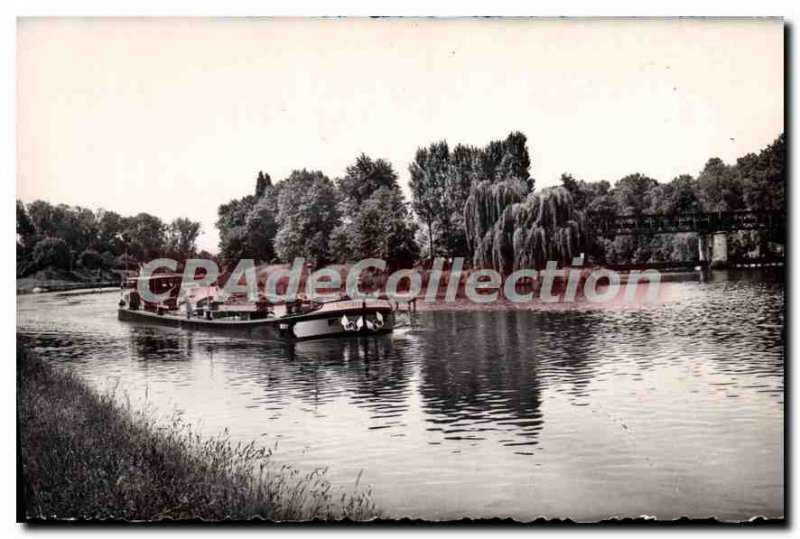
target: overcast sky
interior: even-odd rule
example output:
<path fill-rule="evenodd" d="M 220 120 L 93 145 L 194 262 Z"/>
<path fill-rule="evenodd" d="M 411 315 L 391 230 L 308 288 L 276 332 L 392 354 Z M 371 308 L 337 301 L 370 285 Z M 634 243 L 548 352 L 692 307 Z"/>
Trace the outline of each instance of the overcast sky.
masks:
<path fill-rule="evenodd" d="M 73 19 L 22 19 L 18 25 L 18 197 L 27 202 L 37 199 L 133 214 L 146 210 L 168 221 L 183 215 L 203 223 L 200 247 L 217 251 L 216 212 L 219 203 L 252 192 L 259 169 L 280 181 L 296 168 L 318 169 L 334 179 L 362 152 L 391 161 L 407 193 L 408 167 L 416 148 L 437 140 L 481 146 L 516 129 L 527 134 L 537 186 L 553 185 L 564 171 L 586 180 L 614 180 L 638 171 L 665 182 L 682 173 L 696 174 L 710 156 L 728 161 L 766 146 L 783 131 L 783 22 L 755 20 L 589 20 L 209 19 Z"/>

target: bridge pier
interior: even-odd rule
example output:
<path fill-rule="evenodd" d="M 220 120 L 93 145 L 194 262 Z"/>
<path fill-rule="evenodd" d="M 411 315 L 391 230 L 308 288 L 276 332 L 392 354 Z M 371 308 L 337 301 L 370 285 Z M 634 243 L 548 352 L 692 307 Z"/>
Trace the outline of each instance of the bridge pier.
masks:
<path fill-rule="evenodd" d="M 698 240 L 699 262 L 705 262 L 709 260 L 709 238 L 706 234 L 700 233 L 698 236 Z"/>
<path fill-rule="evenodd" d="M 728 256 L 728 251 L 727 232 L 717 232 L 713 234 L 712 245 L 712 253 L 711 266 L 712 268 L 719 267 L 723 267 L 727 266 Z"/>
<path fill-rule="evenodd" d="M 754 256 L 757 258 L 768 257 L 770 253 L 769 250 L 768 237 L 767 233 L 763 231 L 758 231 L 758 243 L 755 249 Z"/>

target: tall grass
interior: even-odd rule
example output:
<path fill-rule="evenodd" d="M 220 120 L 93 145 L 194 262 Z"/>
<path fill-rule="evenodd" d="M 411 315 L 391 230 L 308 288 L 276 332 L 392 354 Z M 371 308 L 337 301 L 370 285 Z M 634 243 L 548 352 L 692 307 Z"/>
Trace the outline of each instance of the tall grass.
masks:
<path fill-rule="evenodd" d="M 271 459 L 272 451 L 250 444 L 232 443 L 226 434 L 212 438 L 202 438 L 176 416 L 170 425 L 157 424 L 148 414 L 117 403 L 113 396 L 95 392 L 71 372 L 53 367 L 17 343 L 18 419 L 26 517 L 31 518 L 73 518 L 147 520 L 174 519 L 266 519 L 280 521 L 316 519 L 341 519 L 364 520 L 377 516 L 370 490 L 359 488 L 357 477 L 352 490 L 335 490 L 325 476 L 325 469 L 303 474 L 288 466 L 277 466 Z"/>

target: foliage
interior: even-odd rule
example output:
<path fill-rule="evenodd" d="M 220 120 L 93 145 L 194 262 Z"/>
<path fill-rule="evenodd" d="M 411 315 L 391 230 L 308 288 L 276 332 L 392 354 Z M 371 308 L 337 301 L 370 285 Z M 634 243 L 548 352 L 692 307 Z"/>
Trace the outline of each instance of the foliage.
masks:
<path fill-rule="evenodd" d="M 659 184 L 652 192 L 649 213 L 673 214 L 678 213 L 695 213 L 703 211 L 703 205 L 700 199 L 697 181 L 689 175 L 680 175 L 667 184 Z"/>
<path fill-rule="evenodd" d="M 412 220 L 398 188 L 381 187 L 366 200 L 359 211 L 354 222 L 354 235 L 350 243 L 352 251 L 357 259 L 373 257 L 385 260 L 390 267 L 411 267 L 419 255 L 419 249 L 414 239 L 416 227 Z"/>
<path fill-rule="evenodd" d="M 38 269 L 49 267 L 61 269 L 70 269 L 72 258 L 69 246 L 66 241 L 60 238 L 48 236 L 37 242 L 33 250 L 32 259 L 34 266 Z"/>
<path fill-rule="evenodd" d="M 633 174 L 621 179 L 612 188 L 607 181 L 588 183 L 564 173 L 561 179 L 563 187 L 572 193 L 576 209 L 585 209 L 592 214 L 664 214 L 748 210 L 766 210 L 783 209 L 785 204 L 784 183 L 785 149 L 782 133 L 774 142 L 757 154 L 749 154 L 737 160 L 736 164 L 729 165 L 716 158 L 710 159 L 696 179 L 688 175 L 680 175 L 668 183 L 661 184 L 641 174 Z M 675 234 L 659 236 L 620 236 L 613 239 L 598 238 L 591 242 L 588 252 L 597 262 L 622 263 L 660 262 L 698 259 L 697 234 Z M 759 250 L 765 255 L 767 240 L 781 242 L 784 238 L 768 237 L 763 233 L 736 232 L 729 235 L 729 250 L 732 256 L 744 256 Z"/>
<path fill-rule="evenodd" d="M 259 199 L 266 194 L 266 189 L 272 186 L 271 178 L 269 174 L 265 174 L 263 171 L 259 171 L 256 182 L 255 197 Z"/>
<path fill-rule="evenodd" d="M 29 216 L 24 204 L 18 200 L 16 202 L 16 224 L 17 244 L 18 248 L 28 249 L 32 247 L 35 242 L 36 228 L 33 222 Z"/>
<path fill-rule="evenodd" d="M 547 188 L 538 193 L 530 193 L 523 201 L 514 201 L 525 188 L 516 182 L 503 187 L 503 182 L 474 190 L 467 205 L 468 222 L 473 230 L 470 234 L 476 241 L 473 262 L 476 267 L 490 267 L 506 274 L 514 269 L 525 268 L 543 268 L 547 261 L 552 260 L 567 264 L 584 250 L 589 241 L 584 211 L 575 210 L 571 194 L 563 187 Z M 484 232 L 486 225 L 494 219 L 493 224 Z"/>
<path fill-rule="evenodd" d="M 741 178 L 745 204 L 748 208 L 771 209 L 785 209 L 785 194 L 784 190 L 785 178 L 785 165 L 786 159 L 784 134 L 781 134 L 774 142 L 757 155 L 749 154 L 737 160 L 738 173 Z"/>
<path fill-rule="evenodd" d="M 166 242 L 166 236 L 167 226 L 157 217 L 147 213 L 143 212 L 127 219 L 125 231 L 123 233 L 123 237 L 130 246 L 130 250 L 139 260 L 149 260 L 163 255 Z"/>
<path fill-rule="evenodd" d="M 247 214 L 245 219 L 244 228 L 246 240 L 246 254 L 250 257 L 262 261 L 271 261 L 275 258 L 274 241 L 278 228 L 277 220 L 278 210 L 278 188 L 270 185 L 264 190 L 263 194 L 254 204 Z"/>
<path fill-rule="evenodd" d="M 127 254 L 122 254 L 115 259 L 114 266 L 115 269 L 128 270 L 137 270 L 139 267 L 139 263 L 136 258 Z"/>
<path fill-rule="evenodd" d="M 437 142 L 426 148 L 419 148 L 409 169 L 411 177 L 412 207 L 428 229 L 429 255 L 468 256 L 475 243 L 467 238 L 468 233 L 464 210 L 474 185 L 484 182 L 494 183 L 515 180 L 524 183 L 528 192 L 533 189 L 534 181 L 529 175 L 530 161 L 525 134 L 513 132 L 503 141 L 493 141 L 483 148 L 459 145 L 451 152 L 445 141 Z"/>
<path fill-rule="evenodd" d="M 96 214 L 97 228 L 97 238 L 94 243 L 94 247 L 99 250 L 108 251 L 117 256 L 124 254 L 128 246 L 124 235 L 127 225 L 127 219 L 116 213 L 116 212 L 99 209 Z"/>
<path fill-rule="evenodd" d="M 637 173 L 623 177 L 615 184 L 612 192 L 614 197 L 617 212 L 623 214 L 628 214 L 639 215 L 647 212 L 651 205 L 653 191 L 658 185 L 657 181 L 641 174 Z"/>
<path fill-rule="evenodd" d="M 698 194 L 706 211 L 732 211 L 744 208 L 743 186 L 735 167 L 727 165 L 718 158 L 713 158 L 708 161 L 698 177 Z"/>
<path fill-rule="evenodd" d="M 303 257 L 313 266 L 321 266 L 333 260 L 328 241 L 333 231 L 339 223 L 340 213 L 338 206 L 338 195 L 334 183 L 326 176 L 318 171 L 308 171 L 304 169 L 294 171 L 282 182 L 278 200 L 278 231 L 275 237 L 275 251 L 280 260 L 291 260 L 297 257 Z"/>
<path fill-rule="evenodd" d="M 414 237 L 417 229 L 398 185 L 396 175 L 391 164 L 381 159 L 374 160 L 363 154 L 348 168 L 346 176 L 337 181 L 339 192 L 342 221 L 332 233 L 330 240 L 330 250 L 336 261 L 345 262 L 373 257 L 385 260 L 390 267 L 410 267 L 419 256 L 419 249 Z"/>
<path fill-rule="evenodd" d="M 429 246 L 429 251 L 431 258 L 443 245 L 445 255 L 449 244 L 456 242 L 454 235 L 456 229 L 453 223 L 453 212 L 450 206 L 452 189 L 448 189 L 447 183 L 453 176 L 448 174 L 449 148 L 446 142 L 442 141 L 417 150 L 414 162 L 409 166 L 410 180 L 410 187 L 412 195 L 412 208 L 428 228 Z"/>
<path fill-rule="evenodd" d="M 377 191 L 382 188 L 399 189 L 397 181 L 397 175 L 389 162 L 382 159 L 374 160 L 362 153 L 353 164 L 347 167 L 345 176 L 336 182 L 344 206 L 342 210 L 351 215 L 356 213 L 359 207 Z"/>
<path fill-rule="evenodd" d="M 404 201 L 395 171 L 388 161 L 360 154 L 335 184 L 320 172 L 299 170 L 274 185 L 268 173 L 258 172 L 253 193 L 223 204 L 218 208 L 219 261 L 253 258 L 263 263 L 305 256 L 313 265 L 378 256 L 395 266 L 407 266 L 420 256 L 467 256 L 475 262 L 505 269 L 523 264 L 538 264 L 544 251 L 565 261 L 579 247 L 596 262 L 672 260 L 693 252 L 691 237 L 631 237 L 608 240 L 588 235 L 583 221 L 597 215 L 662 213 L 666 214 L 749 209 L 781 209 L 785 207 L 785 138 L 783 134 L 762 151 L 745 155 L 731 165 L 712 157 L 695 178 L 683 174 L 664 184 L 640 173 L 629 174 L 612 185 L 609 181 L 587 182 L 564 173 L 560 188 L 533 193 L 534 181 L 529 174 L 531 163 L 525 134 L 514 132 L 483 147 L 458 144 L 452 149 L 445 140 L 418 148 L 410 168 L 411 207 Z M 194 256 L 201 225 L 181 217 L 168 224 L 145 212 L 128 218 L 113 212 L 35 201 L 27 205 L 17 200 L 17 271 L 22 276 L 38 268 L 39 263 L 69 265 L 71 253 L 102 252 L 102 267 L 138 267 L 139 262 L 162 255 Z M 735 252 L 752 252 L 756 243 L 763 248 L 769 242 L 784 242 L 783 237 L 737 235 L 729 242 Z M 67 246 L 52 244 L 54 239 L 61 239 Z M 410 210 L 416 215 L 423 228 L 418 227 Z"/>
<path fill-rule="evenodd" d="M 248 195 L 240 199 L 235 199 L 221 205 L 218 209 L 218 218 L 215 225 L 219 231 L 220 240 L 219 247 L 221 259 L 234 259 L 243 258 L 248 250 L 248 243 L 246 222 L 247 216 L 255 202 L 253 195 Z"/>
<path fill-rule="evenodd" d="M 94 250 L 88 249 L 81 252 L 78 256 L 78 264 L 87 269 L 97 269 L 105 266 L 105 261 L 102 255 Z"/>
<path fill-rule="evenodd" d="M 250 258 L 263 262 L 271 261 L 275 258 L 274 241 L 278 226 L 277 222 L 279 185 L 273 185 L 270 176 L 260 171 L 256 181 L 255 195 L 248 195 L 221 205 L 218 210 L 218 219 L 216 223 L 220 237 L 220 258 L 227 261 Z"/>
<path fill-rule="evenodd" d="M 181 258 L 192 258 L 196 252 L 196 241 L 201 229 L 200 223 L 184 218 L 177 218 L 171 222 L 167 229 L 166 236 L 166 247 L 169 254 L 174 257 Z"/>
<path fill-rule="evenodd" d="M 25 276 L 36 270 L 50 267 L 68 269 L 75 253 L 102 253 L 98 258 L 91 254 L 86 263 L 97 268 L 108 268 L 121 265 L 116 262 L 122 256 L 131 257 L 133 261 L 127 261 L 122 265 L 138 267 L 138 262 L 177 252 L 193 254 L 200 224 L 186 219 L 177 219 L 167 227 L 158 217 L 145 213 L 130 217 L 124 217 L 114 212 L 101 209 L 94 211 L 81 207 L 64 205 L 53 205 L 45 201 L 37 200 L 27 205 L 17 200 L 17 267 L 19 276 Z"/>
<path fill-rule="evenodd" d="M 37 238 L 50 237 L 63 239 L 74 251 L 81 251 L 91 246 L 93 241 L 97 236 L 96 216 L 90 210 L 80 207 L 72 207 L 62 204 L 54 206 L 44 201 L 37 200 L 28 205 L 27 210 L 36 232 Z"/>
<path fill-rule="evenodd" d="M 485 243 L 489 241 L 486 236 L 498 221 L 507 207 L 523 201 L 527 195 L 527 186 L 519 180 L 509 180 L 495 183 L 485 180 L 472 186 L 470 193 L 464 208 L 464 215 L 466 238 L 475 257 L 476 266 L 478 261 L 487 262 L 488 258 Z"/>

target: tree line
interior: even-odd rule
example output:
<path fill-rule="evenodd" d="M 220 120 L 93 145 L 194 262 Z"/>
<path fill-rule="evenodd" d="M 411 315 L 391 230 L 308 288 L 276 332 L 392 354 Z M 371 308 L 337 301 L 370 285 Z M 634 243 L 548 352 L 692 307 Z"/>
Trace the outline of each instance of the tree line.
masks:
<path fill-rule="evenodd" d="M 263 262 L 291 260 L 302 256 L 314 267 L 372 257 L 387 260 L 393 267 L 409 267 L 419 258 L 419 248 L 415 239 L 417 227 L 408 204 L 404 201 L 396 173 L 390 163 L 382 159 L 374 160 L 362 154 L 348 167 L 344 177 L 332 180 L 320 171 L 295 170 L 285 180 L 273 184 L 269 175 L 259 171 L 254 194 L 220 205 L 216 224 L 220 234 L 220 259 L 230 261 L 245 258 L 253 258 Z"/>
<path fill-rule="evenodd" d="M 717 157 L 709 159 L 696 178 L 689 175 L 679 175 L 667 183 L 659 183 L 654 179 L 639 173 L 624 176 L 612 186 L 608 181 L 586 182 L 566 173 L 561 176 L 561 184 L 572 196 L 574 209 L 590 214 L 617 215 L 667 214 L 751 210 L 785 210 L 785 138 L 782 133 L 775 141 L 757 153 L 750 153 L 740 158 L 733 164 L 727 164 Z M 614 239 L 593 238 L 588 247 L 589 254 L 599 263 L 634 263 L 694 260 L 698 258 L 697 235 L 693 233 L 647 236 L 618 236 Z M 754 231 L 740 231 L 730 234 L 728 244 L 730 255 L 735 258 L 746 258 L 757 250 L 762 257 L 769 254 L 770 244 L 784 244 L 784 236 Z"/>
<path fill-rule="evenodd" d="M 716 157 L 709 160 L 697 177 L 682 175 L 665 184 L 640 173 L 629 174 L 612 184 L 608 181 L 586 182 L 566 173 L 561 176 L 560 185 L 537 190 L 530 174 L 531 158 L 524 133 L 514 131 L 505 138 L 480 147 L 438 141 L 417 149 L 409 168 L 411 200 L 405 202 L 391 163 L 361 154 L 342 176 L 332 180 L 321 171 L 295 170 L 283 181 L 273 183 L 269 175 L 259 172 L 254 193 L 219 206 L 220 258 L 232 260 L 245 257 L 266 261 L 287 261 L 300 255 L 316 266 L 374 257 L 386 260 L 391 268 L 427 263 L 435 257 L 463 257 L 477 267 L 491 267 L 503 272 L 522 267 L 542 267 L 548 259 L 568 263 L 583 252 L 594 263 L 654 262 L 697 259 L 697 234 L 682 234 L 647 237 L 621 236 L 612 240 L 593 237 L 591 223 L 593 214 L 615 215 L 773 209 L 784 208 L 784 177 L 785 143 L 783 134 L 757 154 L 747 154 L 729 166 Z M 730 243 L 735 255 L 742 255 L 767 241 L 784 241 L 758 233 L 733 233 Z"/>
<path fill-rule="evenodd" d="M 178 218 L 167 224 L 159 218 L 147 213 L 140 213 L 134 216 L 122 216 L 112 211 L 100 210 L 94 211 L 81 207 L 62 204 L 54 205 L 40 199 L 27 205 L 17 199 L 16 205 L 17 259 L 17 277 L 24 277 L 42 269 L 53 268 L 64 270 L 84 269 L 93 270 L 136 269 L 141 261 L 164 256 L 183 259 L 198 255 L 196 241 L 201 229 L 200 223 L 184 218 Z"/>
<path fill-rule="evenodd" d="M 343 177 L 331 179 L 320 171 L 298 169 L 277 183 L 266 173 L 258 172 L 253 193 L 220 205 L 216 225 L 220 236 L 218 262 L 252 258 L 260 262 L 285 262 L 302 256 L 315 267 L 373 257 L 385 260 L 391 269 L 429 263 L 435 257 L 463 257 L 476 267 L 491 267 L 503 272 L 520 267 L 541 267 L 548 259 L 568 263 L 582 252 L 594 263 L 654 262 L 697 259 L 697 234 L 650 236 L 620 236 L 612 240 L 592 236 L 591 218 L 594 214 L 606 215 L 783 209 L 785 204 L 784 181 L 785 139 L 783 134 L 758 153 L 749 153 L 730 165 L 712 157 L 696 177 L 681 175 L 665 184 L 638 172 L 615 181 L 586 182 L 565 172 L 559 185 L 537 190 L 530 174 L 531 158 L 524 133 L 512 132 L 505 139 L 492 141 L 482 147 L 440 141 L 418 148 L 409 166 L 411 201 L 405 201 L 394 167 L 387 161 L 362 154 L 346 169 Z M 167 224 L 147 212 L 125 218 L 113 212 L 37 202 L 26 205 L 17 200 L 17 269 L 22 276 L 45 267 L 127 268 L 157 256 L 187 257 L 198 255 L 210 258 L 210 253 L 197 253 L 196 241 L 201 225 L 183 217 Z M 734 233 L 729 241 L 735 256 L 745 256 L 755 248 L 784 240 L 753 232 Z"/>
<path fill-rule="evenodd" d="M 220 205 L 216 224 L 220 234 L 220 259 L 231 260 L 245 257 L 266 261 L 287 261 L 302 255 L 314 266 L 335 263 L 342 263 L 371 257 L 386 260 L 389 268 L 410 267 L 422 259 L 431 259 L 435 256 L 461 256 L 470 251 L 464 209 L 474 186 L 485 182 L 494 183 L 508 181 L 518 182 L 527 191 L 533 191 L 533 179 L 529 176 L 530 162 L 525 135 L 515 131 L 504 140 L 492 142 L 484 148 L 458 145 L 451 150 L 445 140 L 418 150 L 410 167 L 412 200 L 407 203 L 399 186 L 397 173 L 387 160 L 361 155 L 347 168 L 343 177 L 332 180 L 321 171 L 295 170 L 285 180 L 273 183 L 269 175 L 259 171 L 254 193 Z"/>

